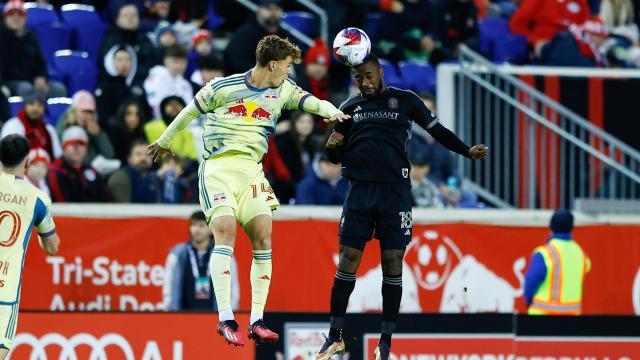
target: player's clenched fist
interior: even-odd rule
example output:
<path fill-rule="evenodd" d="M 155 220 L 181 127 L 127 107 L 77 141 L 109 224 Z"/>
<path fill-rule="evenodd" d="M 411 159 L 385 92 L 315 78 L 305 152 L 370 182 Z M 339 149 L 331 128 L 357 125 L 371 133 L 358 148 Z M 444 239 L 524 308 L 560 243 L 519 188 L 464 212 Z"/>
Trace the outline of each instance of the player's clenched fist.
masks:
<path fill-rule="evenodd" d="M 333 132 L 330 136 L 327 142 L 326 148 L 330 149 L 339 146 L 343 144 L 344 137 L 341 133 Z"/>
<path fill-rule="evenodd" d="M 469 151 L 469 155 L 471 159 L 485 159 L 488 153 L 488 148 L 487 146 L 483 144 L 478 144 L 480 145 L 474 145 Z"/>
<path fill-rule="evenodd" d="M 147 147 L 147 155 L 151 157 L 151 159 L 155 162 L 161 159 L 165 154 L 169 154 L 171 151 L 168 149 L 162 147 L 156 142 L 154 142 Z"/>

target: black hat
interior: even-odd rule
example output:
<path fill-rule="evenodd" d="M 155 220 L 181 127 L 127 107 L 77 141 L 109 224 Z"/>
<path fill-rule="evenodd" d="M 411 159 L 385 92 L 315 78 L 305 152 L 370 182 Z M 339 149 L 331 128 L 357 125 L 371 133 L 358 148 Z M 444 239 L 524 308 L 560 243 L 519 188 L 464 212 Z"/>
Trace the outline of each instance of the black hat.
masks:
<path fill-rule="evenodd" d="M 551 230 L 555 233 L 568 233 L 572 232 L 573 228 L 574 219 L 572 214 L 568 210 L 562 209 L 558 209 L 553 215 L 550 222 L 550 226 Z"/>

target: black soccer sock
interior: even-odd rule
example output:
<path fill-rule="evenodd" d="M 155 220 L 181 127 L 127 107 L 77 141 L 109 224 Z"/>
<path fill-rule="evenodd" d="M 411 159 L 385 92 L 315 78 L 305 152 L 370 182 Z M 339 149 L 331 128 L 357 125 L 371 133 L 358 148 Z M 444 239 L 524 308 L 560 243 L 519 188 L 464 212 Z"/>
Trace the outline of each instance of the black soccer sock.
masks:
<path fill-rule="evenodd" d="M 382 293 L 383 301 L 383 319 L 381 327 L 381 336 L 380 340 L 390 346 L 391 346 L 391 336 L 395 329 L 395 325 L 398 317 L 400 304 L 402 296 L 402 275 L 397 275 L 393 276 L 387 275 L 383 275 Z"/>
<path fill-rule="evenodd" d="M 354 288 L 356 279 L 355 273 L 349 273 L 337 270 L 334 281 L 331 294 L 330 313 L 330 330 L 329 337 L 333 339 L 337 339 L 341 337 L 342 330 L 344 323 L 344 318 L 348 304 L 349 298 Z"/>

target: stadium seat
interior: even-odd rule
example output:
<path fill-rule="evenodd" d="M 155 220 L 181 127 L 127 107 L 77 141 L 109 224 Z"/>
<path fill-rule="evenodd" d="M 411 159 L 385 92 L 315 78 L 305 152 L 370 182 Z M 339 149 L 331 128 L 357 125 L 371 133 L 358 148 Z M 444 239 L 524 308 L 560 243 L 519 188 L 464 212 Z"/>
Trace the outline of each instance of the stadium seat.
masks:
<path fill-rule="evenodd" d="M 224 23 L 224 19 L 217 14 L 215 10 L 215 1 L 217 0 L 210 0 L 211 1 L 208 1 L 207 13 L 208 11 L 207 20 L 207 28 L 210 29 L 215 29 Z"/>
<path fill-rule="evenodd" d="M 93 6 L 77 4 L 68 4 L 61 7 L 61 15 L 64 22 L 73 29 L 73 49 L 87 52 L 91 59 L 96 60 L 102 39 L 106 30 L 106 26 L 103 22 Z"/>
<path fill-rule="evenodd" d="M 435 93 L 436 87 L 436 69 L 427 62 L 423 61 L 404 61 L 399 63 L 399 70 L 403 80 L 404 80 L 406 86 L 417 92 L 424 91 Z"/>
<path fill-rule="evenodd" d="M 384 17 L 382 13 L 368 13 L 366 19 L 366 25 L 364 30 L 369 36 L 372 42 L 378 41 L 381 33 L 381 29 L 384 27 L 383 20 Z"/>
<path fill-rule="evenodd" d="M 11 114 L 13 116 L 17 116 L 18 111 L 23 107 L 23 101 L 22 97 L 17 96 L 13 96 L 8 98 L 9 106 L 10 104 Z"/>
<path fill-rule="evenodd" d="M 289 11 L 284 14 L 282 21 L 308 36 L 313 38 L 318 35 L 318 28 L 316 19 L 314 15 L 310 13 L 301 11 Z"/>
<path fill-rule="evenodd" d="M 524 36 L 509 33 L 494 43 L 493 48 L 492 61 L 501 63 L 506 62 L 517 64 L 522 64 L 527 63 L 529 51 L 527 40 Z"/>
<path fill-rule="evenodd" d="M 56 127 L 57 122 L 60 117 L 66 110 L 70 106 L 72 102 L 71 98 L 63 97 L 58 98 L 51 98 L 47 100 L 47 105 L 46 114 L 45 118 L 48 123 Z"/>
<path fill-rule="evenodd" d="M 29 27 L 33 29 L 43 25 L 50 25 L 60 20 L 57 13 L 52 5 L 41 5 L 34 2 L 29 2 L 24 4 L 24 7 L 27 13 L 26 24 Z"/>
<path fill-rule="evenodd" d="M 52 59 L 56 51 L 70 48 L 71 44 L 71 29 L 61 22 L 56 22 L 51 24 L 43 24 L 34 29 L 34 32 L 37 38 L 43 54 L 48 62 Z"/>
<path fill-rule="evenodd" d="M 405 87 L 405 83 L 394 64 L 384 59 L 380 59 L 380 63 L 384 71 L 384 78 L 386 85 L 398 87 Z"/>
<path fill-rule="evenodd" d="M 88 52 L 66 50 L 56 51 L 53 61 L 53 67 L 61 73 L 64 77 L 67 88 L 69 94 L 73 94 L 79 90 L 87 90 L 92 93 L 95 88 L 98 72 L 95 64 L 89 57 Z"/>
<path fill-rule="evenodd" d="M 493 59 L 494 45 L 501 40 L 510 33 L 507 20 L 495 18 L 488 18 L 478 23 L 480 36 L 479 43 L 480 49 L 488 58 Z"/>

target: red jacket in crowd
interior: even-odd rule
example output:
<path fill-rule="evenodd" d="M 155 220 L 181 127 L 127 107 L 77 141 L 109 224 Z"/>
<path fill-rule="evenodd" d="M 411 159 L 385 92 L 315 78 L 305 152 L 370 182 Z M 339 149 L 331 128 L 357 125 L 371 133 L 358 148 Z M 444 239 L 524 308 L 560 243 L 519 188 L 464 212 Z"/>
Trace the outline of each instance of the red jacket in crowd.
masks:
<path fill-rule="evenodd" d="M 583 24 L 589 17 L 589 6 L 587 0 L 523 0 L 520 6 L 511 19 L 509 24 L 512 31 L 526 36 L 530 44 L 534 46 L 541 40 L 549 41 L 556 33 L 567 30 L 571 24 Z"/>

